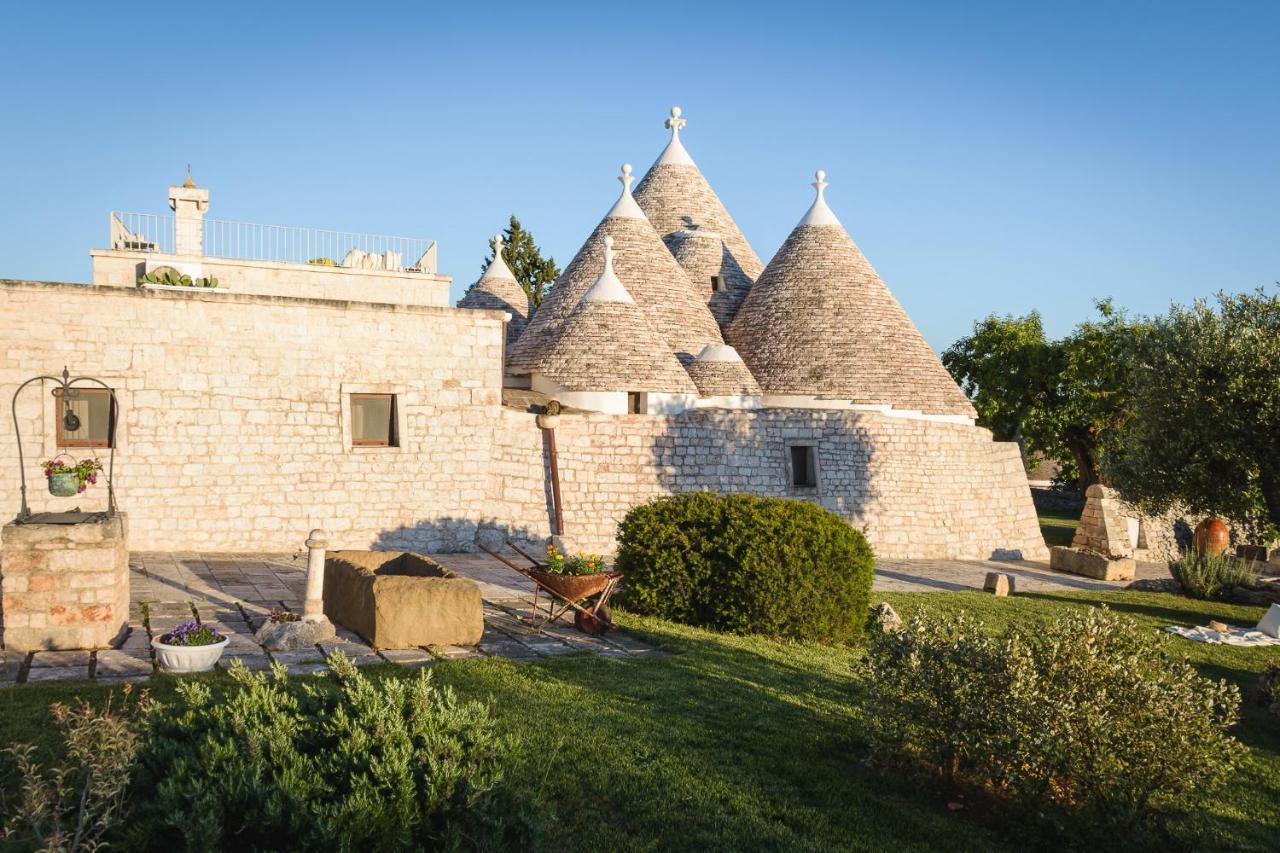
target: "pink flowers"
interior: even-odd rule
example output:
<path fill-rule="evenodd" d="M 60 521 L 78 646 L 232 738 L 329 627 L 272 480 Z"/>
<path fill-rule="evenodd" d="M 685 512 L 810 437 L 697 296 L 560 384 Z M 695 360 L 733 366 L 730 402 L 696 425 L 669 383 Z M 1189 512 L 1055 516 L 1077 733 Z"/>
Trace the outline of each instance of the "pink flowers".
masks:
<path fill-rule="evenodd" d="M 43 471 L 46 478 L 59 474 L 71 474 L 75 476 L 78 486 L 78 493 L 83 493 L 91 485 L 97 484 L 97 473 L 102 470 L 102 463 L 95 458 L 83 460 L 70 465 L 58 458 L 54 458 L 43 462 Z"/>

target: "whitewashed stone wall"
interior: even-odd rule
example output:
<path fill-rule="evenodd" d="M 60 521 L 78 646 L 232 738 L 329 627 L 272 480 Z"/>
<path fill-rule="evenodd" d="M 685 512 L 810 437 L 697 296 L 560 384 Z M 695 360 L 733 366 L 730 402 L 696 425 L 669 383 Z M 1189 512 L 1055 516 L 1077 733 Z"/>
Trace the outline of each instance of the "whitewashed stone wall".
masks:
<path fill-rule="evenodd" d="M 324 526 L 335 548 L 470 550 L 477 541 L 544 537 L 550 533 L 550 495 L 544 439 L 532 415 L 500 407 L 502 322 L 499 312 L 21 282 L 0 282 L 0 400 L 7 401 L 18 383 L 36 373 L 96 374 L 117 387 L 122 410 L 116 459 L 119 505 L 130 514 L 130 546 L 137 550 L 294 550 L 312 527 Z M 863 527 L 881 557 L 985 558 L 1004 551 L 1042 560 L 1046 555 L 1016 445 L 992 442 L 987 431 L 967 425 L 916 421 L 863 412 L 808 410 L 694 410 L 675 417 L 564 415 L 557 430 L 567 538 L 577 549 L 611 551 L 616 524 L 630 507 L 659 493 L 706 488 L 815 499 Z M 45 492 L 37 461 L 54 455 L 54 403 L 46 389 L 24 395 L 19 413 L 29 440 L 27 473 L 33 509 L 95 508 L 106 500 L 101 486 L 77 499 L 54 499 Z M 355 390 L 399 393 L 403 428 L 400 448 L 350 448 L 344 422 L 345 394 Z M 11 423 L 0 418 L 0 514 L 17 510 L 16 454 Z M 818 445 L 819 487 L 793 491 L 788 476 L 790 442 Z"/>

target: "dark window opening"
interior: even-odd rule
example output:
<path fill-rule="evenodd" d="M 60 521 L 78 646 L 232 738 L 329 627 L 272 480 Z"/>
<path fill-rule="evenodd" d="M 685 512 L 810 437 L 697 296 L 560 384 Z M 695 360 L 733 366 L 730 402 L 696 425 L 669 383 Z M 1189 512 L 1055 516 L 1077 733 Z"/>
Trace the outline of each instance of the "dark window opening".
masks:
<path fill-rule="evenodd" d="M 628 392 L 627 397 L 627 411 L 631 414 L 642 414 L 646 413 L 646 395 L 641 392 Z"/>
<path fill-rule="evenodd" d="M 56 442 L 59 447 L 100 448 L 114 447 L 117 412 L 115 403 L 109 390 L 72 387 L 66 397 L 58 390 Z"/>
<path fill-rule="evenodd" d="M 792 486 L 798 488 L 815 488 L 817 484 L 816 457 L 816 446 L 794 446 L 790 448 L 791 462 Z"/>
<path fill-rule="evenodd" d="M 397 433 L 396 394 L 351 394 L 350 399 L 353 446 L 380 447 L 399 447 L 399 437 Z"/>
<path fill-rule="evenodd" d="M 713 292 L 721 292 L 724 288 L 723 276 L 716 275 L 711 277 L 711 283 Z"/>

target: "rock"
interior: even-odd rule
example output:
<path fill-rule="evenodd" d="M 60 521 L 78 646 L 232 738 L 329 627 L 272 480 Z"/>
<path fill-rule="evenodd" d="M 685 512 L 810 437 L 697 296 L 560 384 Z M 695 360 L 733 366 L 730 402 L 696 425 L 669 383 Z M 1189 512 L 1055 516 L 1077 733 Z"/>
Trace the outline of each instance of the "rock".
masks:
<path fill-rule="evenodd" d="M 332 641 L 335 637 L 335 628 L 327 618 L 320 621 L 303 620 L 288 622 L 265 622 L 255 634 L 255 639 L 269 651 L 291 651 L 312 648 L 318 643 Z"/>
<path fill-rule="evenodd" d="M 887 602 L 882 602 L 873 609 L 873 620 L 883 633 L 891 633 L 900 630 L 902 626 L 902 620 L 891 605 Z"/>
<path fill-rule="evenodd" d="M 1173 578 L 1146 578 L 1133 581 L 1125 587 L 1129 590 L 1178 594 L 1182 594 L 1182 588 L 1179 582 Z"/>
<path fill-rule="evenodd" d="M 986 576 L 984 584 L 984 591 L 991 592 L 997 597 L 1006 597 L 1014 592 L 1015 582 L 1012 576 L 1004 573 L 996 572 L 989 572 Z"/>

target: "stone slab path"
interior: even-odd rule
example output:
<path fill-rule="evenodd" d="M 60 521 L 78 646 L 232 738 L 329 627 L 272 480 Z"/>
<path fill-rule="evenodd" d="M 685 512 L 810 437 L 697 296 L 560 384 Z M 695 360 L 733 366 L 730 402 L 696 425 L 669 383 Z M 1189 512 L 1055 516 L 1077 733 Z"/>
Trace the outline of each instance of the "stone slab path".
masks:
<path fill-rule="evenodd" d="M 423 667 L 445 659 L 496 657 L 525 662 L 562 654 L 589 653 L 608 658 L 627 659 L 660 655 L 662 651 L 618 630 L 598 638 L 579 632 L 568 617 L 536 628 L 522 621 L 532 615 L 533 583 L 487 555 L 463 554 L 434 555 L 458 574 L 474 580 L 482 590 L 485 628 L 476 647 L 424 647 L 405 649 L 374 649 L 355 633 L 339 628 L 334 642 L 299 651 L 269 652 L 257 643 L 253 634 L 274 608 L 301 612 L 305 593 L 305 554 L 218 554 L 144 552 L 131 554 L 131 607 L 129 631 L 119 649 L 91 651 L 45 651 L 28 654 L 0 650 L 0 688 L 17 684 L 91 679 L 105 683 L 146 681 L 154 671 L 150 639 L 196 617 L 231 639 L 219 666 L 224 667 L 237 658 L 254 670 L 267 669 L 277 660 L 293 675 L 325 670 L 324 656 L 338 648 L 357 664 L 392 663 L 407 667 Z"/>
<path fill-rule="evenodd" d="M 335 642 L 302 651 L 268 652 L 256 643 L 253 633 L 273 608 L 301 611 L 305 585 L 305 554 L 207 554 L 176 552 L 152 553 L 131 554 L 131 616 L 129 632 L 119 649 L 95 651 L 49 651 L 30 654 L 0 650 L 0 688 L 16 684 L 91 679 L 105 683 L 146 681 L 153 672 L 150 639 L 196 616 L 231 638 L 220 667 L 237 658 L 253 669 L 267 669 L 274 660 L 283 663 L 290 673 L 303 674 L 325 670 L 324 655 L 339 648 L 358 664 L 393 663 L 408 667 L 428 666 L 439 660 L 490 656 L 525 662 L 555 655 L 584 652 L 620 659 L 660 655 L 662 651 L 620 631 L 596 638 L 577 631 L 568 619 L 535 629 L 521 619 L 532 614 L 533 583 L 486 554 L 440 554 L 433 557 L 460 575 L 478 583 L 484 600 L 485 631 L 477 647 L 373 649 L 358 635 L 340 628 Z M 1121 589 L 1125 586 L 1052 571 L 1047 564 L 1017 561 L 881 560 L 876 567 L 874 591 L 948 591 L 981 590 L 988 571 L 999 571 L 1013 576 L 1017 592 Z M 1139 563 L 1138 577 L 1168 577 L 1165 567 Z"/>

